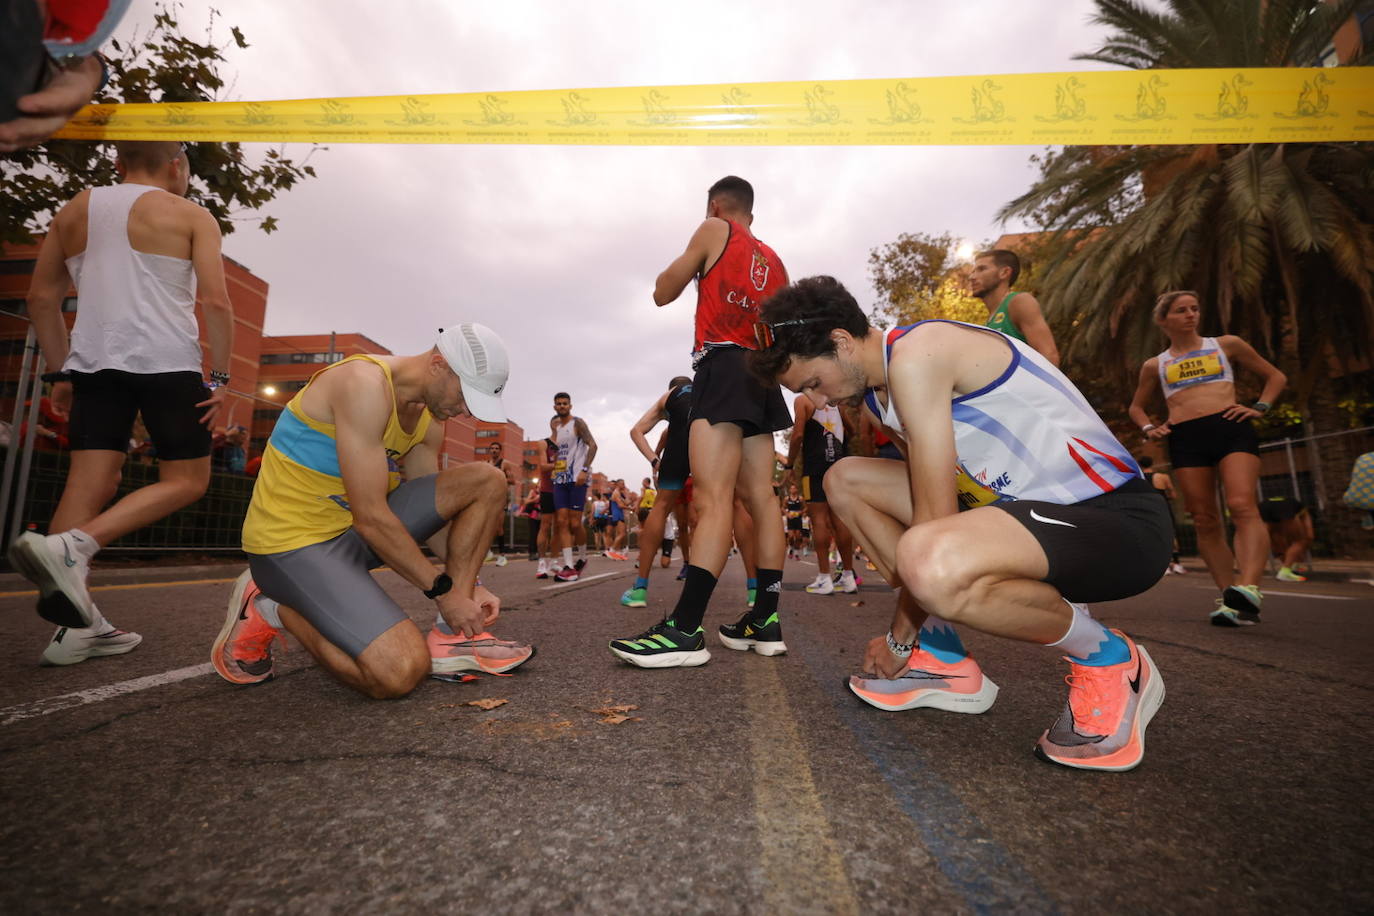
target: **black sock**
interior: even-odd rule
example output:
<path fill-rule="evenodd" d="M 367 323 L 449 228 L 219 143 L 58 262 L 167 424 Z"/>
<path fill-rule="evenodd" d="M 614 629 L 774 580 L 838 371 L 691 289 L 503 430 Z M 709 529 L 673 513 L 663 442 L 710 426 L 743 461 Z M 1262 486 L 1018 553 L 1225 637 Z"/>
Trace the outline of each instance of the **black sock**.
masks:
<path fill-rule="evenodd" d="M 1177 565 L 1180 561 L 1180 554 L 1177 552 L 1173 552 L 1172 557 L 1172 562 Z"/>
<path fill-rule="evenodd" d="M 755 597 L 755 605 L 751 613 L 751 619 L 758 621 L 765 620 L 777 611 L 783 574 L 781 570 L 759 568 L 757 572 L 757 591 Z"/>
<path fill-rule="evenodd" d="M 688 633 L 694 632 L 700 627 L 708 604 L 717 582 L 717 578 L 703 568 L 689 565 L 686 569 L 686 579 L 678 600 L 670 618 L 678 630 Z"/>

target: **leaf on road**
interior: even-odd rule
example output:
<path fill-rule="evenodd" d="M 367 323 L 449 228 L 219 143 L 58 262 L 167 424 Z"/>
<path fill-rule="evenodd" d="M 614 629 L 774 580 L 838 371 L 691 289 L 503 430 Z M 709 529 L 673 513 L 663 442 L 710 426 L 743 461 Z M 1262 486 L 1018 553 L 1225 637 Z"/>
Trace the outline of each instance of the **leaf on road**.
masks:
<path fill-rule="evenodd" d="M 507 699 L 487 698 L 469 701 L 463 705 L 474 706 L 486 710 L 490 710 L 499 707 L 508 703 Z"/>
<path fill-rule="evenodd" d="M 860 600 L 849 603 L 851 607 L 857 607 L 864 606 L 865 602 L 863 600 Z"/>
<path fill-rule="evenodd" d="M 609 705 L 590 711 L 602 717 L 600 721 L 604 724 L 619 724 L 631 720 L 639 719 L 641 717 L 625 715 L 630 712 L 638 709 L 637 705 Z"/>

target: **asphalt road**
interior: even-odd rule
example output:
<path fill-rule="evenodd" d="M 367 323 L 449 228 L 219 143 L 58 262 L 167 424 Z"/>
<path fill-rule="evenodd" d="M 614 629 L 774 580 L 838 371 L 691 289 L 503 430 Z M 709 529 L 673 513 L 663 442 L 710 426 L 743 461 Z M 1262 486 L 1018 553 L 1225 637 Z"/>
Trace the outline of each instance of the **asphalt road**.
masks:
<path fill-rule="evenodd" d="M 459 685 L 429 681 L 404 701 L 369 702 L 330 681 L 294 643 L 269 684 L 235 689 L 205 666 L 235 568 L 96 572 L 97 600 L 108 618 L 146 637 L 133 653 L 56 670 L 35 664 L 49 633 L 14 577 L 0 577 L 0 911 L 355 912 L 629 912 L 792 913 L 1002 912 L 1367 912 L 1374 908 L 1370 716 L 1374 588 L 1349 582 L 1270 583 L 1263 624 L 1243 631 L 1210 628 L 1211 589 L 1200 573 L 1166 579 L 1144 596 L 1095 608 L 1098 616 L 1138 637 L 1157 661 L 1169 690 L 1140 769 L 1123 775 L 1076 772 L 1037 761 L 1031 747 L 1063 704 L 1065 667 L 1053 651 L 969 633 L 967 643 L 1002 691 L 992 711 L 972 717 L 928 710 L 885 714 L 859 703 L 841 684 L 890 613 L 890 595 L 870 581 L 857 596 L 808 596 L 801 590 L 815 567 L 792 564 L 782 605 L 789 655 L 771 659 L 714 646 L 706 667 L 648 672 L 619 663 L 604 646 L 657 620 L 678 591 L 671 572 L 657 571 L 649 609 L 625 610 L 615 600 L 629 582 L 630 564 L 593 559 L 584 582 L 551 588 L 523 560 L 483 574 L 508 605 L 497 633 L 537 643 L 539 655 L 512 676 Z M 744 588 L 738 561 L 730 561 L 707 630 L 741 612 Z M 422 626 L 433 618 L 426 600 L 389 572 L 381 580 Z M 465 704 L 483 697 L 509 701 L 489 711 Z M 599 710 L 632 705 L 620 723 Z"/>

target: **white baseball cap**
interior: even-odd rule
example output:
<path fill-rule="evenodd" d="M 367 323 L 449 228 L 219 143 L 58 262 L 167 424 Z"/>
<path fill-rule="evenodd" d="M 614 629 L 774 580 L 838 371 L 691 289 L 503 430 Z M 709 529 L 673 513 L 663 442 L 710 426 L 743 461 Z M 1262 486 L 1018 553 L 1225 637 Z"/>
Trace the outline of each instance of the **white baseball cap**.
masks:
<path fill-rule="evenodd" d="M 505 345 L 496 333 L 484 325 L 473 323 L 464 323 L 441 330 L 435 345 L 454 372 L 460 377 L 467 408 L 474 417 L 485 422 L 503 422 L 507 419 L 500 396 L 509 377 L 509 360 Z"/>

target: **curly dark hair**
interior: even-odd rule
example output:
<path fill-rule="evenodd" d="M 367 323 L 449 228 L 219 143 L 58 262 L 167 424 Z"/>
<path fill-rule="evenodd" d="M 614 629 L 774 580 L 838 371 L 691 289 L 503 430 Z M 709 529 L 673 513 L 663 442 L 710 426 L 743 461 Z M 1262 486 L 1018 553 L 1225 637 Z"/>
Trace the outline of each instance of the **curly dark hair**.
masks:
<path fill-rule="evenodd" d="M 830 333 L 837 328 L 845 330 L 857 339 L 866 337 L 872 328 L 867 317 L 847 289 L 835 277 L 821 275 L 801 279 L 780 290 L 763 304 L 760 311 L 760 321 L 771 328 L 774 343 L 768 348 L 752 352 L 750 358 L 750 370 L 766 386 L 775 385 L 794 357 L 804 359 L 833 355 L 837 349 Z"/>

